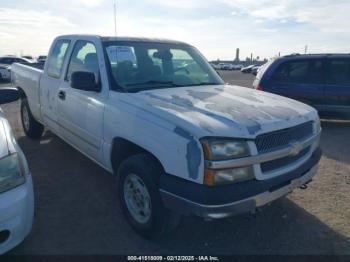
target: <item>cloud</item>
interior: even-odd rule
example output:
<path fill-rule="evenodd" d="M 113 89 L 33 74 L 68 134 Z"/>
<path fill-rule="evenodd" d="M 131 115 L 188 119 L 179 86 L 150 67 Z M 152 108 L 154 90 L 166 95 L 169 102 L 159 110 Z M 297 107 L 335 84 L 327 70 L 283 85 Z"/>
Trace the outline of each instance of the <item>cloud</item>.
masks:
<path fill-rule="evenodd" d="M 234 57 L 235 47 L 240 47 L 242 56 L 250 56 L 251 51 L 262 57 L 273 56 L 280 51 L 284 54 L 302 51 L 307 43 L 313 52 L 341 52 L 349 52 L 347 44 L 350 40 L 349 31 L 350 17 L 347 13 L 350 9 L 350 2 L 343 0 L 334 1 L 328 0 L 320 0 L 313 2 L 306 0 L 222 0 L 203 1 L 199 0 L 178 0 L 174 1 L 156 0 L 139 0 L 130 4 L 130 0 L 117 0 L 117 27 L 118 35 L 139 36 L 176 39 L 188 42 L 199 48 L 210 59 Z M 37 54 L 47 51 L 53 38 L 58 35 L 72 33 L 110 35 L 114 34 L 113 11 L 113 0 L 43 0 L 39 2 L 31 0 L 23 0 L 20 10 L 14 3 L 12 8 L 0 8 L 0 53 L 11 53 L 23 50 L 27 53 Z M 17 0 L 3 0 L 10 3 Z"/>
<path fill-rule="evenodd" d="M 166 7 L 184 9 L 192 9 L 201 7 L 206 6 L 208 6 L 208 2 L 210 2 L 211 1 L 193 0 L 146 0 L 146 2 L 148 2 L 152 4 L 157 4 L 157 5 Z"/>
<path fill-rule="evenodd" d="M 335 33 L 339 32 L 348 33 L 350 32 L 350 18 L 349 14 L 350 6 L 350 2 L 342 0 L 335 1 L 331 0 L 321 0 L 317 1 L 301 0 L 262 0 L 258 1 L 252 0 L 215 0 L 233 9 L 236 14 L 239 10 L 250 16 L 261 20 L 272 21 L 278 21 L 281 23 L 287 23 L 287 21 L 293 21 L 297 23 L 302 23 L 314 27 L 314 29 L 325 32 L 331 32 Z"/>
<path fill-rule="evenodd" d="M 58 7 L 61 5 L 62 7 L 67 6 L 65 7 L 70 7 L 91 8 L 101 6 L 104 2 L 109 1 L 111 1 L 110 2 L 112 6 L 114 0 L 53 0 L 55 1 L 45 1 L 45 3 L 51 5 L 49 4 L 54 5 Z"/>
<path fill-rule="evenodd" d="M 338 33 L 350 33 L 350 26 L 349 28 L 350 20 L 349 12 L 350 8 L 350 2 L 339 2 L 335 1 L 324 5 L 319 5 L 314 8 L 311 6 L 309 6 L 304 9 L 300 9 L 295 15 L 295 19 L 299 22 L 308 23 L 325 32 Z"/>
<path fill-rule="evenodd" d="M 41 52 L 47 52 L 51 41 L 56 35 L 67 33 L 65 32 L 76 30 L 77 26 L 65 18 L 54 15 L 47 11 L 23 10 L 8 8 L 0 8 L 0 53 L 3 54 L 13 53 L 14 52 L 19 53 L 24 49 L 30 53 L 38 54 Z"/>
<path fill-rule="evenodd" d="M 77 0 L 78 3 L 84 6 L 90 7 L 94 7 L 98 6 L 102 4 L 103 0 Z"/>

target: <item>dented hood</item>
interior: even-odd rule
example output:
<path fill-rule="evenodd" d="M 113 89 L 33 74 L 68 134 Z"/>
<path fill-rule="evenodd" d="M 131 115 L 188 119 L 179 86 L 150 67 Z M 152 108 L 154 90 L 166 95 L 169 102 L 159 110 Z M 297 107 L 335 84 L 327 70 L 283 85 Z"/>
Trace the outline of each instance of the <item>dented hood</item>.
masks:
<path fill-rule="evenodd" d="M 180 127 L 199 137 L 210 136 L 219 136 L 249 138 L 253 138 L 260 134 L 289 127 L 318 118 L 317 117 L 317 112 L 309 106 L 291 99 L 272 94 L 243 87 L 227 85 L 215 85 L 213 86 L 200 86 L 162 89 L 144 91 L 128 96 L 138 105 L 142 104 L 144 109 L 157 115 L 175 125 L 175 127 Z"/>

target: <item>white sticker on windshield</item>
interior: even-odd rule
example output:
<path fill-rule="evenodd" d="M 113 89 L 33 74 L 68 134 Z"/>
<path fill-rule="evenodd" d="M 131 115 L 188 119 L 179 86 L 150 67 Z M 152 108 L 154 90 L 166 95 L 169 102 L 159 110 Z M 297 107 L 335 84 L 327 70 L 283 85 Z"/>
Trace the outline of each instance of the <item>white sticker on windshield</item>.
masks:
<path fill-rule="evenodd" d="M 109 58 L 111 63 L 115 63 L 123 61 L 130 61 L 134 63 L 136 60 L 136 58 L 132 47 L 126 46 L 110 46 L 106 48 L 107 52 Z"/>

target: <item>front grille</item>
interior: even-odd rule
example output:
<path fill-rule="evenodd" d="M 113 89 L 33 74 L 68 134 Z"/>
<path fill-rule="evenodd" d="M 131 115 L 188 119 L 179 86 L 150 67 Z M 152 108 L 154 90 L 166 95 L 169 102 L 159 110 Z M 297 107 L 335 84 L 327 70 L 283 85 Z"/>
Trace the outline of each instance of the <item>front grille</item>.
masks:
<path fill-rule="evenodd" d="M 306 155 L 310 150 L 310 146 L 304 149 L 298 154 L 294 156 L 289 156 L 281 158 L 266 162 L 260 164 L 261 170 L 263 173 L 279 169 L 280 168 L 282 168 L 292 164 L 300 159 Z"/>
<path fill-rule="evenodd" d="M 291 142 L 296 141 L 300 141 L 312 136 L 313 130 L 313 126 L 312 122 L 307 122 L 302 124 L 289 128 L 265 134 L 260 135 L 255 139 L 255 143 L 258 151 L 258 153 L 264 153 L 276 150 L 279 148 L 288 146 Z"/>

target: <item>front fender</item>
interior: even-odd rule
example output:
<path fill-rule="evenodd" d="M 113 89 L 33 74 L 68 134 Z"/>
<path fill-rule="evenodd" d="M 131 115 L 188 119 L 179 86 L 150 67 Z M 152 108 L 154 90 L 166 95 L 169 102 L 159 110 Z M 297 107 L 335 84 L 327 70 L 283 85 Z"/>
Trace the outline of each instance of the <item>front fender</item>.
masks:
<path fill-rule="evenodd" d="M 104 126 L 105 140 L 104 153 L 107 164 L 111 169 L 111 152 L 114 138 L 119 137 L 129 141 L 144 149 L 154 155 L 162 165 L 166 173 L 198 183 L 203 183 L 204 156 L 199 140 L 186 130 L 161 117 L 155 115 L 145 110 L 119 100 L 116 107 L 116 103 L 106 105 Z"/>

